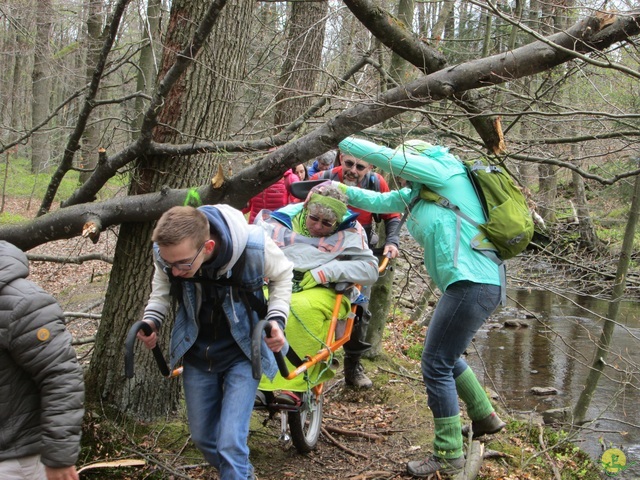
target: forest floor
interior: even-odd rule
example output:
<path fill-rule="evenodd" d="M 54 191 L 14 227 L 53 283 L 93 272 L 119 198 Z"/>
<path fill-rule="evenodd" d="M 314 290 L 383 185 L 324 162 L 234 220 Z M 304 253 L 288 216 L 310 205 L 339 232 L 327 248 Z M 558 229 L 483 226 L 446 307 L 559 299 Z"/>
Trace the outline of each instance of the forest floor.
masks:
<path fill-rule="evenodd" d="M 364 391 L 345 387 L 341 369 L 337 369 L 336 376 L 325 385 L 323 430 L 315 450 L 306 455 L 298 454 L 290 442 L 280 441 L 280 417 L 270 419 L 265 412 L 254 411 L 249 441 L 252 462 L 260 479 L 348 479 L 355 480 L 412 478 L 406 472 L 406 461 L 427 457 L 433 434 L 433 420 L 427 406 L 419 365 L 419 351 L 426 328 L 421 318 L 412 318 L 413 311 L 426 285 L 421 270 L 418 250 L 407 247 L 395 271 L 396 308 L 387 325 L 383 353 L 374 360 L 364 360 L 365 370 L 375 383 L 373 389 Z M 202 458 L 190 441 L 184 410 L 155 424 L 145 424 L 120 416 L 106 415 L 102 408 L 92 407 L 85 417 L 82 455 L 77 464 L 85 466 L 99 462 L 137 461 L 144 464 L 137 466 L 94 466 L 83 472 L 81 478 L 146 479 L 217 479 L 215 471 L 205 465 Z M 517 418 L 501 413 L 510 423 L 501 433 L 485 438 L 486 448 L 497 455 L 484 461 L 478 479 L 539 479 L 560 478 L 559 472 L 576 472 L 563 478 L 600 479 L 597 467 L 589 463 L 588 457 L 567 444 L 546 451 L 563 437 L 550 429 L 542 436 L 539 417 L 533 415 Z M 58 298 L 64 311 L 79 314 L 68 318 L 68 326 L 74 337 L 80 362 L 86 367 L 90 359 L 103 301 L 106 296 L 110 264 L 100 261 L 91 261 L 77 264 L 31 261 L 31 279 Z M 90 254 L 113 255 L 116 239 L 115 232 L 105 232 L 96 246 L 84 239 L 56 241 L 29 251 L 29 255 L 50 255 L 67 258 Z M 9 208 L 29 216 L 21 202 L 8 198 Z M 413 289 L 407 298 L 409 277 Z"/>

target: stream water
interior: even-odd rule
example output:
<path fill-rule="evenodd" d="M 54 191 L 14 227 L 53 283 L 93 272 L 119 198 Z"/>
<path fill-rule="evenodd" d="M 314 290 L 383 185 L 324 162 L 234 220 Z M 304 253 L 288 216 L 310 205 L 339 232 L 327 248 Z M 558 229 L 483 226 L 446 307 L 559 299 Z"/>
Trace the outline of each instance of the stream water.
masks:
<path fill-rule="evenodd" d="M 500 395 L 502 405 L 512 412 L 542 412 L 550 409 L 574 406 L 584 385 L 595 351 L 595 340 L 599 338 L 608 306 L 607 301 L 573 295 L 562 295 L 540 290 L 512 290 L 508 306 L 498 310 L 476 336 L 474 344 L 469 347 L 467 360 L 482 383 Z M 599 462 L 607 448 L 621 449 L 626 458 L 627 468 L 614 476 L 620 479 L 640 479 L 640 349 L 640 302 L 623 302 L 620 307 L 618 324 L 615 329 L 610 351 L 606 359 L 607 365 L 592 400 L 587 417 L 596 420 L 580 436 L 576 443 Z M 531 387 L 554 387 L 558 394 L 541 396 L 532 394 Z M 505 320 L 515 319 L 527 326 L 511 328 L 501 327 Z"/>

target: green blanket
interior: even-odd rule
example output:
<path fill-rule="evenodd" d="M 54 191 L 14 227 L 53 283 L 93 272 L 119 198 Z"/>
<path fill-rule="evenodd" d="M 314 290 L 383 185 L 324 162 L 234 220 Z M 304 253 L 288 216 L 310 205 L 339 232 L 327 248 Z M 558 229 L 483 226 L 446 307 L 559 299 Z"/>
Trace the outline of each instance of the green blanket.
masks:
<path fill-rule="evenodd" d="M 325 344 L 326 337 L 330 324 L 336 297 L 336 292 L 332 289 L 319 286 L 292 294 L 291 303 L 291 312 L 289 316 L 285 332 L 288 341 L 297 354 L 302 358 L 307 355 L 312 356 L 319 352 Z M 285 390 L 297 392 L 306 392 L 307 388 L 323 382 L 334 376 L 334 371 L 329 368 L 327 363 L 322 362 L 307 370 L 308 384 L 304 373 L 291 380 L 287 380 L 278 373 L 272 383 L 264 374 L 259 385 L 259 390 L 271 391 L 278 390 Z M 347 298 L 343 297 L 339 314 L 339 318 L 346 319 L 350 310 L 350 304 Z M 287 364 L 290 371 L 294 370 L 293 366 L 287 359 Z"/>

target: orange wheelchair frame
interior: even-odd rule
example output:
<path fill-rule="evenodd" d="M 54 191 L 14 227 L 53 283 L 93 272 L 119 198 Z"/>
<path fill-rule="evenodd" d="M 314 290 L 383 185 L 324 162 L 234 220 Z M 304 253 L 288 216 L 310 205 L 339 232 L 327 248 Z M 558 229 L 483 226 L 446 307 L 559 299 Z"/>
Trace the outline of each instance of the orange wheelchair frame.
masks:
<path fill-rule="evenodd" d="M 321 428 L 324 382 L 310 388 L 310 392 L 305 392 L 299 405 L 292 405 L 270 404 L 255 408 L 268 410 L 272 416 L 279 411 L 281 418 L 281 432 L 280 439 L 286 442 L 291 440 L 296 449 L 300 453 L 307 453 L 315 448 Z M 274 353 L 281 375 L 289 381 L 321 362 L 326 360 L 349 340 L 353 329 L 356 310 L 358 305 L 352 305 L 350 313 L 347 318 L 344 332 L 339 339 L 335 339 L 339 313 L 344 291 L 337 291 L 330 325 L 327 334 L 324 348 L 314 355 L 308 355 L 301 359 L 290 346 L 286 356 L 295 367 L 294 371 L 289 371 L 281 352 Z M 261 320 L 255 327 L 252 342 L 253 346 L 252 359 L 254 371 L 254 377 L 259 378 L 261 374 L 260 357 L 260 346 L 263 329 L 269 336 L 270 326 L 268 320 Z M 378 269 L 381 274 L 386 268 L 389 261 L 389 257 L 384 257 Z M 290 435 L 286 432 L 288 424 Z"/>

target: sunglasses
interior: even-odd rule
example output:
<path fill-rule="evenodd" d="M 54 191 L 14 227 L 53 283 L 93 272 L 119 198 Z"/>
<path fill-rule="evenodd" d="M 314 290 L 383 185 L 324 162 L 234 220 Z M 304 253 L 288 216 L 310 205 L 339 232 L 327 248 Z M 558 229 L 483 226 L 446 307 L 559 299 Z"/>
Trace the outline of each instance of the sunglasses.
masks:
<path fill-rule="evenodd" d="M 351 160 L 344 160 L 343 163 L 346 168 L 350 170 L 351 169 L 355 166 L 358 171 L 363 171 L 368 167 L 362 164 L 357 163 Z"/>
<path fill-rule="evenodd" d="M 179 263 L 181 262 L 174 263 L 170 263 L 165 260 L 159 255 L 159 261 L 161 265 L 165 268 L 170 269 L 175 268 L 181 271 L 187 271 L 191 270 L 192 266 L 200 254 L 206 243 L 205 241 L 198 250 L 191 262 L 187 263 Z"/>
<path fill-rule="evenodd" d="M 333 228 L 336 224 L 338 222 L 334 221 L 332 222 L 328 220 L 324 219 L 312 214 L 308 214 L 307 217 L 309 219 L 316 223 L 319 222 L 325 227 L 329 228 Z"/>

